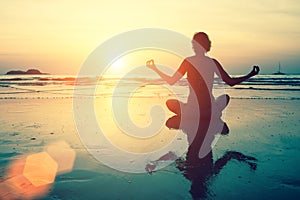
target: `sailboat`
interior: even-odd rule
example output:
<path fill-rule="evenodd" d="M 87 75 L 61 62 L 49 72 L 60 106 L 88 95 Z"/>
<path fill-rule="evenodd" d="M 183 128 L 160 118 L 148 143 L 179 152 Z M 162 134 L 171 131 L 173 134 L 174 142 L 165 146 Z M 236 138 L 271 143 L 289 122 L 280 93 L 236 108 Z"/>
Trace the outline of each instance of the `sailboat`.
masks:
<path fill-rule="evenodd" d="M 278 70 L 278 71 L 272 74 L 275 75 L 285 75 L 285 73 L 281 72 L 281 66 L 279 61 Z"/>

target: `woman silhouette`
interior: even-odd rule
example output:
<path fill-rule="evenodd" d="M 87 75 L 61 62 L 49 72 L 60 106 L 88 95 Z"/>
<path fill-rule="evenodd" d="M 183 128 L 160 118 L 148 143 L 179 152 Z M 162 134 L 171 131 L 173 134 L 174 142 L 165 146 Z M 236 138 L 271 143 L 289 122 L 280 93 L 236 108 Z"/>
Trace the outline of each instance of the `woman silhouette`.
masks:
<path fill-rule="evenodd" d="M 182 78 L 186 74 L 190 89 L 190 93 L 186 104 L 175 99 L 171 99 L 166 102 L 168 109 L 176 114 L 176 115 L 167 120 L 166 126 L 170 128 L 181 129 L 186 129 L 187 131 L 191 124 L 197 124 L 198 128 L 195 135 L 188 135 L 190 156 L 196 159 L 198 158 L 198 153 L 209 128 L 212 118 L 212 116 L 215 111 L 220 118 L 221 112 L 225 108 L 229 101 L 229 95 L 223 95 L 215 99 L 212 93 L 214 77 L 215 74 L 231 87 L 238 84 L 259 73 L 259 66 L 254 66 L 250 73 L 244 76 L 234 77 L 229 76 L 228 74 L 217 60 L 206 55 L 206 53 L 210 51 L 211 46 L 211 42 L 209 39 L 207 34 L 203 32 L 198 32 L 193 37 L 192 44 L 195 55 L 185 58 L 175 73 L 171 77 L 158 69 L 153 60 L 146 61 L 146 66 L 153 70 L 164 80 L 169 84 L 172 85 Z M 222 129 L 218 133 L 227 134 L 229 130 L 225 122 Z M 201 113 L 197 120 L 195 113 Z M 194 109 L 199 109 L 198 112 Z"/>
<path fill-rule="evenodd" d="M 211 139 L 206 142 L 206 136 L 217 134 L 213 131 L 219 131 L 224 134 L 228 133 L 229 129 L 225 123 L 222 124 L 224 128 L 210 130 L 211 125 L 220 121 L 221 113 L 229 101 L 229 95 L 223 95 L 215 99 L 212 93 L 214 77 L 215 74 L 223 80 L 227 84 L 231 86 L 238 84 L 259 73 L 259 66 L 254 66 L 250 73 L 244 76 L 234 78 L 230 77 L 217 60 L 209 57 L 205 54 L 211 49 L 211 43 L 207 34 L 200 32 L 194 35 L 192 43 L 195 55 L 185 59 L 173 76 L 169 76 L 158 69 L 152 60 L 147 61 L 147 66 L 152 69 L 163 79 L 169 84 L 173 84 L 187 74 L 187 78 L 190 88 L 188 99 L 186 104 L 174 99 L 169 100 L 166 102 L 168 109 L 176 114 L 176 115 L 167 120 L 166 124 L 169 128 L 182 129 L 186 130 L 189 144 L 186 160 L 179 158 L 172 150 L 158 159 L 147 164 L 145 170 L 150 173 L 155 169 L 159 162 L 169 160 L 176 160 L 177 167 L 191 183 L 190 193 L 194 199 L 200 199 L 205 198 L 209 195 L 208 182 L 211 177 L 217 175 L 227 163 L 232 159 L 247 163 L 253 171 L 256 169 L 256 158 L 245 155 L 239 152 L 231 151 L 226 152 L 223 157 L 214 162 L 212 153 L 210 148 L 207 148 L 208 151 L 201 157 L 201 153 L 203 146 L 211 146 Z M 198 125 L 194 136 L 190 129 L 194 124 Z M 196 119 L 194 113 L 199 113 L 201 114 Z"/>

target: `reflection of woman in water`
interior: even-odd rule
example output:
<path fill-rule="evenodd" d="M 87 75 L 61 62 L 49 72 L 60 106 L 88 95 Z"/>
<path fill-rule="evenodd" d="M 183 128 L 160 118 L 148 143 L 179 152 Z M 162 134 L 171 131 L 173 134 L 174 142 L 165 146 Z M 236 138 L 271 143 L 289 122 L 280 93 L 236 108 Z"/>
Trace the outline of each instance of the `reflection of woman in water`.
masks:
<path fill-rule="evenodd" d="M 209 134 L 211 125 L 219 121 L 212 116 L 217 115 L 220 119 L 222 110 L 228 105 L 229 95 L 223 95 L 215 99 L 212 94 L 214 74 L 221 78 L 225 83 L 231 86 L 238 84 L 259 73 L 259 66 L 254 66 L 251 72 L 247 75 L 233 78 L 229 76 L 217 60 L 209 57 L 205 54 L 210 50 L 211 43 L 206 33 L 200 32 L 194 35 L 192 43 L 195 55 L 185 59 L 172 77 L 160 71 L 155 65 L 153 60 L 147 61 L 147 66 L 153 70 L 163 79 L 169 84 L 174 84 L 186 74 L 190 89 L 190 93 L 186 104 L 173 99 L 166 102 L 168 108 L 177 115 L 167 120 L 166 124 L 169 128 L 182 129 L 187 132 L 189 146 L 186 160 L 182 162 L 172 151 L 157 160 L 152 162 L 146 166 L 146 170 L 150 172 L 154 170 L 156 166 L 160 161 L 173 160 L 177 159 L 178 169 L 183 172 L 185 177 L 190 180 L 192 184 L 190 192 L 194 198 L 206 196 L 207 189 L 206 185 L 207 181 L 212 175 L 217 174 L 230 159 L 234 159 L 248 163 L 253 170 L 257 164 L 250 162 L 256 160 L 252 157 L 246 156 L 238 152 L 227 152 L 224 156 L 214 163 L 211 150 L 206 153 L 205 157 L 199 158 L 199 153 L 202 145 L 205 146 L 205 136 Z M 212 129 L 220 133 L 227 134 L 229 130 L 226 124 L 223 123 L 221 129 Z M 194 126 L 196 122 L 197 125 L 196 134 L 191 136 L 189 127 Z M 200 113 L 199 118 L 192 117 L 194 113 Z M 199 109 L 198 111 L 194 109 Z"/>

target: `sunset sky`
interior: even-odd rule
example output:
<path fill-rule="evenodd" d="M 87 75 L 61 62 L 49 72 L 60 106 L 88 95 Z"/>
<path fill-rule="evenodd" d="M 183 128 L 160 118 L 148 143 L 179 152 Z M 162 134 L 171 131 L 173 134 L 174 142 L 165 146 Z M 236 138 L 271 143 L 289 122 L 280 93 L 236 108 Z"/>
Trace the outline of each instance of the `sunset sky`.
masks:
<path fill-rule="evenodd" d="M 79 0 L 75 1 L 35 0 L 28 1 L 8 0 L 2 0 L 0 4 L 0 75 L 12 69 L 21 69 L 36 68 L 52 74 L 76 74 L 87 57 L 98 45 L 115 35 L 128 31 L 140 28 L 158 28 L 169 29 L 183 34 L 191 38 L 195 32 L 206 31 L 212 41 L 212 49 L 209 55 L 218 59 L 229 72 L 233 74 L 247 73 L 251 65 L 260 65 L 263 73 L 271 73 L 277 70 L 279 60 L 285 73 L 300 73 L 300 0 L 255 0 L 249 1 L 223 0 L 213 0 L 209 1 L 199 0 L 160 0 L 142 1 L 138 0 L 116 1 L 99 1 Z"/>

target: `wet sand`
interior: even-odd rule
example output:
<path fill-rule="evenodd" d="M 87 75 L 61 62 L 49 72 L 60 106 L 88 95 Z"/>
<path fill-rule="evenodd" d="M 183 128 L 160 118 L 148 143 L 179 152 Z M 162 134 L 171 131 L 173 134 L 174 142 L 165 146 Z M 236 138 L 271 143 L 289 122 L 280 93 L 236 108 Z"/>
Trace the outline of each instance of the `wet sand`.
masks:
<path fill-rule="evenodd" d="M 21 156 L 41 152 L 49 144 L 56 141 L 65 141 L 76 153 L 76 158 L 72 171 L 58 175 L 45 196 L 40 199 L 177 199 L 192 199 L 190 192 L 191 183 L 176 167 L 175 163 L 155 172 L 150 175 L 146 173 L 134 174 L 120 172 L 105 166 L 97 161 L 87 152 L 79 139 L 73 118 L 72 99 L 0 99 L 0 106 L 1 113 L 0 120 L 0 174 L 2 181 L 0 185 L 0 195 L 2 199 L 9 196 L 4 188 L 8 169 L 13 161 L 17 160 Z M 299 134 L 300 124 L 299 100 L 241 99 L 232 99 L 226 110 L 225 120 L 230 128 L 229 136 L 221 136 L 213 150 L 213 157 L 215 161 L 223 156 L 228 151 L 234 151 L 257 158 L 255 171 L 246 164 L 233 159 L 228 162 L 217 175 L 211 176 L 207 182 L 207 197 L 214 199 L 297 199 L 300 194 L 300 177 L 297 166 L 300 162 L 300 138 Z"/>

